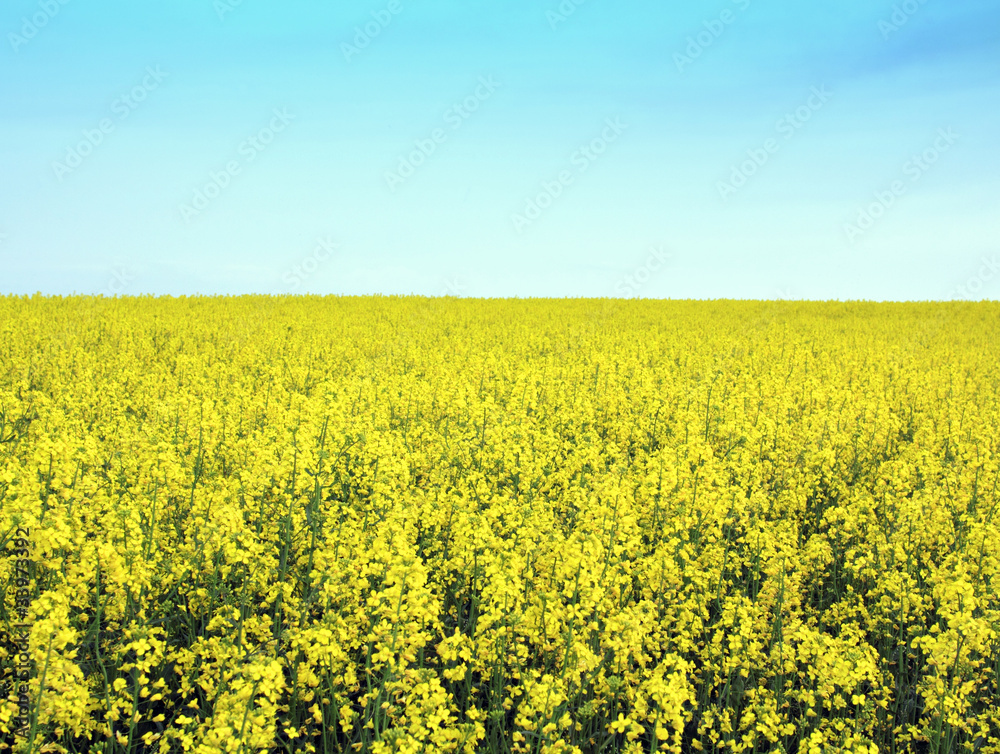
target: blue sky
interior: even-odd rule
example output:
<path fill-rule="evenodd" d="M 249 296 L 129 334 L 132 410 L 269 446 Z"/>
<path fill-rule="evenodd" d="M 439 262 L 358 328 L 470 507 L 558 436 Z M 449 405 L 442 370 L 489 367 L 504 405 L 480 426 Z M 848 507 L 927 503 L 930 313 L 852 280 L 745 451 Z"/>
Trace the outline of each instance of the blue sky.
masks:
<path fill-rule="evenodd" d="M 1000 7 L 995 0 L 838 1 L 726 0 L 686 5 L 651 1 L 381 0 L 338 3 L 301 0 L 176 0 L 169 3 L 67 0 L 9 0 L 0 14 L 0 293 L 207 294 L 267 293 L 402 294 L 485 296 L 631 296 L 685 298 L 929 299 L 998 298 L 1000 282 Z"/>

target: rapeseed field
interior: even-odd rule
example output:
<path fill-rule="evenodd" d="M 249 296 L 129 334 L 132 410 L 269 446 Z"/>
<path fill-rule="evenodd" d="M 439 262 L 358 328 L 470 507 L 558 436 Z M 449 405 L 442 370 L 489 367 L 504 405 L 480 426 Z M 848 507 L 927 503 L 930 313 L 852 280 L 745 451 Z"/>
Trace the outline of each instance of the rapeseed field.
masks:
<path fill-rule="evenodd" d="M 1000 401 L 1000 304 L 599 300 L 481 300 L 408 297 L 7 297 L 0 298 L 0 678 L 0 752 L 348 752 L 556 754 L 609 752 L 1000 753 Z"/>

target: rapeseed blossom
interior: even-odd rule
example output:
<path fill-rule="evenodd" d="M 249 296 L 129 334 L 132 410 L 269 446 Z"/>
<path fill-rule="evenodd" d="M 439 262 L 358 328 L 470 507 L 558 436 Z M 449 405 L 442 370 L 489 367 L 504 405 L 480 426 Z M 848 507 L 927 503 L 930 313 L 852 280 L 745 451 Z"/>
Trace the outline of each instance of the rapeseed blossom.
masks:
<path fill-rule="evenodd" d="M 0 751 L 463 753 L 707 752 L 1000 753 L 1000 408 L 996 399 L 997 304 L 919 304 L 618 301 L 501 301 L 247 296 L 238 298 L 0 298 L 0 517 L 2 602 Z"/>

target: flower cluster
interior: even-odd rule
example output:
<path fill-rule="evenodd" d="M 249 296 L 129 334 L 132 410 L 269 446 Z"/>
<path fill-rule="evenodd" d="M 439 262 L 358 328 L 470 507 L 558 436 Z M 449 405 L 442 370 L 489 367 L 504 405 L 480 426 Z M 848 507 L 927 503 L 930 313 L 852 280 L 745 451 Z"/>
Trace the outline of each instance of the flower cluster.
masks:
<path fill-rule="evenodd" d="M 969 752 L 1000 754 L 1000 405 L 997 400 L 997 303 L 925 304 L 486 300 L 399 298 L 48 298 L 0 297 L 0 628 L 30 624 L 25 648 L 0 647 L 0 673 L 10 675 L 22 650 L 30 663 L 29 738 L 14 735 L 21 709 L 15 694 L 0 700 L 0 751 L 238 754 L 260 751 L 538 754 L 608 752 Z"/>

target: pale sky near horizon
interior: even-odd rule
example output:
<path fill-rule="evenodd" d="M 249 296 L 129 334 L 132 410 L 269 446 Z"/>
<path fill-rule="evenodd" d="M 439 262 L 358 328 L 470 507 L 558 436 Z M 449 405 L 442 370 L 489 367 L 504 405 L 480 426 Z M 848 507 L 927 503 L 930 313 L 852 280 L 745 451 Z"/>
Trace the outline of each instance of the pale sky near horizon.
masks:
<path fill-rule="evenodd" d="M 576 0 L 525 2 L 379 0 L 337 4 L 298 0 L 180 0 L 169 3 L 10 0 L 0 11 L 0 294 L 204 294 L 289 293 L 710 298 L 927 300 L 1000 298 L 1000 5 L 994 0 L 819 0 L 809 3 L 726 0 L 694 4 Z"/>

